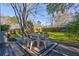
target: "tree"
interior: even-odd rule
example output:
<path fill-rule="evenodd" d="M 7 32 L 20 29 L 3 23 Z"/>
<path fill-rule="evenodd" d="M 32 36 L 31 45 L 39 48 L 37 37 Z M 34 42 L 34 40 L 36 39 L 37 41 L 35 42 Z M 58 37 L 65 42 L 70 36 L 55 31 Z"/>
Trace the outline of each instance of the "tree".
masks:
<path fill-rule="evenodd" d="M 64 9 L 64 4 L 62 3 L 52 3 L 54 4 L 50 3 L 50 5 L 49 3 L 47 7 L 49 15 L 51 12 L 53 14 L 55 12 L 62 11 L 63 12 L 65 8 Z"/>
<path fill-rule="evenodd" d="M 5 24 L 4 25 L 0 25 L 0 30 L 3 31 L 8 31 L 10 26 Z"/>
<path fill-rule="evenodd" d="M 37 4 L 32 4 L 20 3 L 12 3 L 10 4 L 13 9 L 15 13 L 15 15 L 20 26 L 24 37 L 26 34 L 24 30 L 26 29 L 28 25 L 27 24 L 27 20 L 30 14 L 34 15 Z"/>
<path fill-rule="evenodd" d="M 67 3 L 69 4 L 63 3 L 51 3 L 47 5 L 47 9 L 49 14 L 54 14 L 54 12 L 56 12 L 61 11 L 62 13 L 66 10 L 68 10 L 75 5 L 72 3 Z"/>
<path fill-rule="evenodd" d="M 27 21 L 27 29 L 26 30 L 30 32 L 31 32 L 35 31 L 33 29 L 34 27 L 32 22 L 31 21 Z"/>
<path fill-rule="evenodd" d="M 55 19 L 55 15 L 58 14 L 59 10 L 61 13 L 64 13 L 65 10 L 69 10 L 70 8 L 74 6 L 74 4 L 73 3 L 69 4 L 63 3 L 51 3 L 47 5 L 48 14 L 52 17 L 49 18 L 52 20 L 52 24 L 54 20 L 55 22 L 59 21 L 58 22 L 60 21 Z M 63 18 L 63 20 L 64 20 L 64 19 Z"/>
<path fill-rule="evenodd" d="M 78 39 L 79 41 L 79 15 L 76 15 L 74 19 L 75 19 L 75 20 L 66 25 L 65 29 L 63 31 L 67 33 L 69 33 L 75 35 L 75 39 Z"/>
<path fill-rule="evenodd" d="M 37 21 L 37 23 L 40 27 L 41 26 L 41 22 L 39 21 Z"/>

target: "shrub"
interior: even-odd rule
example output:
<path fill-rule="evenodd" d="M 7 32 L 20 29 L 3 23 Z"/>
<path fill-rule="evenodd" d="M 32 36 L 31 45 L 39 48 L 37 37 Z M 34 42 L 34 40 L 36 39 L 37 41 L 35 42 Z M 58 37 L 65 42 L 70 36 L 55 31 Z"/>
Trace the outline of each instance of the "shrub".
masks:
<path fill-rule="evenodd" d="M 0 27 L 1 31 L 5 31 L 9 30 L 9 25 L 0 25 Z"/>

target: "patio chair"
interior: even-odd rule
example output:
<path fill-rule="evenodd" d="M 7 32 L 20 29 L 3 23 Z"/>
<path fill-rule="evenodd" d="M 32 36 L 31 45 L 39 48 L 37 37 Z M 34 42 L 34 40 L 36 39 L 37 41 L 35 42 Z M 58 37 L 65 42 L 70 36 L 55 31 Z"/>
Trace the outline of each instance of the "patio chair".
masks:
<path fill-rule="evenodd" d="M 31 39 L 30 38 L 25 36 L 23 39 L 24 39 L 23 42 L 24 43 L 27 45 L 27 47 L 29 47 Z M 28 44 L 26 44 L 26 43 L 27 43 Z"/>
<path fill-rule="evenodd" d="M 40 37 L 40 42 L 44 42 L 43 43 L 45 47 L 45 49 L 48 44 L 48 35 L 46 34 L 41 34 Z"/>
<path fill-rule="evenodd" d="M 37 47 L 39 47 L 39 42 L 38 37 L 33 35 L 31 38 L 30 45 L 30 50 L 31 50 L 34 43 L 37 42 Z"/>
<path fill-rule="evenodd" d="M 36 40 L 37 44 L 38 49 L 40 46 L 40 42 L 42 42 L 43 43 L 45 48 L 46 48 L 48 42 L 47 41 L 47 36 L 45 40 L 45 35 L 43 34 L 36 33 L 32 33 L 31 36 L 31 40 L 32 38 L 30 45 L 30 49 L 32 49 L 32 46 Z"/>
<path fill-rule="evenodd" d="M 48 54 L 48 53 L 54 49 L 55 49 L 55 47 L 59 44 L 55 43 L 53 44 L 48 45 L 46 48 L 44 48 L 39 51 L 33 50 L 34 53 L 39 56 L 44 56 Z"/>

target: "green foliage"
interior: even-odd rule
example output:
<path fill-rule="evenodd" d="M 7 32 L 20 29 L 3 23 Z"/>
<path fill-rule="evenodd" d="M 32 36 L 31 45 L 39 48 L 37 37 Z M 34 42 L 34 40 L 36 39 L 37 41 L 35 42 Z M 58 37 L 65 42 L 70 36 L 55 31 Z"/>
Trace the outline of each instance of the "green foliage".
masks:
<path fill-rule="evenodd" d="M 34 27 L 32 22 L 31 21 L 27 21 L 27 30 L 31 32 L 33 32 L 33 27 Z"/>
<path fill-rule="evenodd" d="M 53 28 L 42 28 L 42 31 L 45 32 L 62 32 L 60 31 L 64 28 L 55 27 Z"/>
<path fill-rule="evenodd" d="M 73 33 L 71 34 L 79 35 L 79 16 L 76 16 L 74 21 L 73 21 L 68 24 L 67 25 L 63 31 L 66 32 Z"/>
<path fill-rule="evenodd" d="M 41 22 L 39 21 L 36 22 L 40 25 L 41 25 Z"/>
<path fill-rule="evenodd" d="M 33 23 L 31 21 L 27 21 L 27 25 L 30 29 L 31 28 L 33 27 Z"/>
<path fill-rule="evenodd" d="M 58 27 L 62 25 L 65 23 L 65 21 L 68 21 L 68 17 L 69 15 L 67 14 L 68 16 L 64 17 L 66 15 L 66 13 L 70 13 L 65 11 L 68 11 L 71 7 L 75 6 L 73 3 L 50 3 L 47 5 L 47 10 L 50 17 L 50 18 L 52 21 L 51 21 L 51 25 L 57 26 L 56 27 Z M 59 11 L 61 12 L 58 14 Z M 61 14 L 63 14 L 62 16 Z M 53 25 L 52 23 L 54 23 Z M 52 22 L 55 21 L 55 22 Z M 65 12 L 66 12 L 66 13 Z M 54 24 L 55 24 L 55 25 Z"/>
<path fill-rule="evenodd" d="M 56 12 L 61 11 L 63 12 L 65 9 L 65 7 L 63 3 L 50 3 L 50 5 L 49 3 L 47 7 L 49 15 L 51 13 L 52 13 Z"/>
<path fill-rule="evenodd" d="M 1 31 L 5 31 L 9 30 L 9 27 L 11 26 L 7 25 L 0 25 L 0 27 Z"/>
<path fill-rule="evenodd" d="M 63 3 L 50 3 L 47 5 L 47 9 L 49 14 L 53 14 L 55 12 L 61 11 L 63 14 L 64 11 L 69 9 L 75 5 L 72 3 L 67 3 L 69 4 Z"/>
<path fill-rule="evenodd" d="M 66 25 L 66 26 L 62 31 L 69 34 L 73 34 L 74 36 L 73 40 L 74 39 L 75 39 L 79 41 L 79 16 L 78 14 L 75 18 L 75 20 Z"/>

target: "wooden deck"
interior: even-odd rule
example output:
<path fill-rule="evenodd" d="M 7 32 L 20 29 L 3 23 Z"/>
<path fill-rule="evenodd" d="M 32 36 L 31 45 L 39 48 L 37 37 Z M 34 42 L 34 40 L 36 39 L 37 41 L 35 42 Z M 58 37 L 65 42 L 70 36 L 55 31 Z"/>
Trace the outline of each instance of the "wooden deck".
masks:
<path fill-rule="evenodd" d="M 44 47 L 37 48 L 35 47 L 31 50 L 29 49 L 29 47 L 26 47 L 26 46 L 21 44 L 21 43 L 18 42 L 11 42 L 8 46 L 6 46 L 4 50 L 5 53 L 2 54 L 3 56 L 40 56 L 41 55 L 41 56 L 79 56 L 79 48 L 71 47 L 71 46 L 65 46 L 66 45 L 58 44 L 54 49 L 51 47 L 46 50 L 46 49 L 44 49 Z M 3 51 L 1 48 L 0 51 Z M 2 48 L 2 47 L 1 47 Z M 41 49 L 40 48 L 41 48 Z M 39 49 L 40 49 L 40 50 Z M 43 49 L 43 50 L 42 49 Z M 2 52 L 1 52 L 2 53 Z M 1 54 L 0 55 L 1 55 Z"/>
<path fill-rule="evenodd" d="M 40 46 L 41 49 L 39 50 L 38 48 L 34 48 L 31 50 L 25 46 L 20 44 L 19 42 L 16 43 L 18 44 L 14 43 L 12 44 L 14 51 L 17 57 L 18 56 L 24 56 L 22 55 L 31 56 L 40 56 L 38 55 L 45 56 L 79 56 L 79 49 L 77 48 L 72 47 L 63 45 L 61 44 L 58 45 L 55 49 L 51 48 L 49 49 L 52 49 L 47 52 L 46 50 L 43 54 L 40 52 L 44 47 L 41 48 Z M 23 53 L 22 49 L 26 50 L 27 52 L 25 55 L 24 52 Z M 21 50 L 20 48 L 20 47 L 17 46 L 17 44 L 20 45 L 21 46 Z M 35 49 L 36 49 L 36 50 L 35 51 Z M 38 54 L 38 52 L 39 52 L 39 53 Z M 40 55 L 40 53 L 41 53 L 41 54 Z"/>

